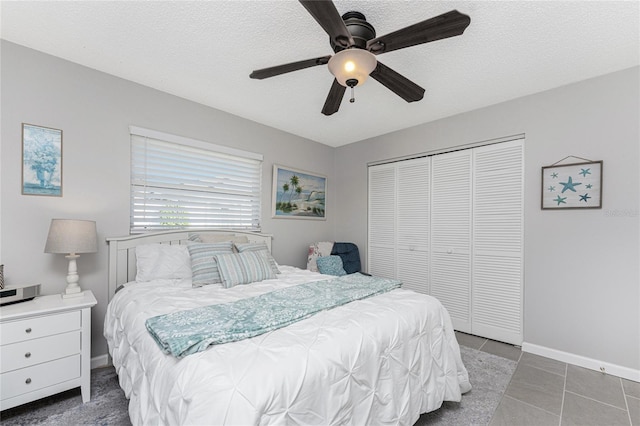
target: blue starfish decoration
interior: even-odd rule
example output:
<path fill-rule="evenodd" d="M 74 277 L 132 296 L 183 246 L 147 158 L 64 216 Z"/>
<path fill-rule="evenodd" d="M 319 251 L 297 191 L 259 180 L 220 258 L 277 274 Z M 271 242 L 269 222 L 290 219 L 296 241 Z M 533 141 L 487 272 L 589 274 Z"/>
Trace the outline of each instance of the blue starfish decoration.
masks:
<path fill-rule="evenodd" d="M 566 201 L 565 201 L 567 197 L 560 197 L 560 195 L 558 195 L 556 199 L 552 200 L 555 201 L 556 201 L 558 206 L 562 203 L 565 203 L 566 205 Z"/>
<path fill-rule="evenodd" d="M 568 182 L 560 182 L 560 184 L 564 186 L 561 192 L 562 193 L 563 193 L 567 190 L 572 190 L 570 191 L 576 192 L 576 190 L 574 187 L 578 185 L 581 185 L 581 183 L 575 182 L 575 184 L 572 180 L 572 177 L 568 177 Z"/>
<path fill-rule="evenodd" d="M 590 169 L 591 168 L 586 168 L 588 169 L 581 169 L 581 172 L 578 173 L 583 175 L 583 177 L 586 177 L 587 174 L 591 174 Z"/>
<path fill-rule="evenodd" d="M 558 173 L 556 172 L 552 173 L 551 176 L 552 178 L 556 178 L 558 177 Z"/>
<path fill-rule="evenodd" d="M 555 186 L 549 186 L 548 190 L 551 192 L 555 191 Z"/>
<path fill-rule="evenodd" d="M 591 189 L 592 188 L 592 184 L 588 184 L 584 187 L 587 189 Z"/>
<path fill-rule="evenodd" d="M 588 202 L 588 199 L 593 197 L 588 196 L 588 193 L 587 193 L 583 195 L 580 195 L 580 200 L 578 201 L 583 201 Z"/>

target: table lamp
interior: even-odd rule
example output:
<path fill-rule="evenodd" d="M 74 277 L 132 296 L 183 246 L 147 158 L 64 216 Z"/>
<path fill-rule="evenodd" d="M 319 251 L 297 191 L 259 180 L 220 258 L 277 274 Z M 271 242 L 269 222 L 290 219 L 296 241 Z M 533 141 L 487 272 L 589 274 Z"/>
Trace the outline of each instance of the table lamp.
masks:
<path fill-rule="evenodd" d="M 62 294 L 63 298 L 82 296 L 82 291 L 78 283 L 79 278 L 76 261 L 80 253 L 92 253 L 97 252 L 97 234 L 95 221 L 67 219 L 52 219 L 50 226 L 45 248 L 45 253 L 52 253 L 67 254 L 66 257 L 69 261 L 67 280 L 68 285 Z"/>

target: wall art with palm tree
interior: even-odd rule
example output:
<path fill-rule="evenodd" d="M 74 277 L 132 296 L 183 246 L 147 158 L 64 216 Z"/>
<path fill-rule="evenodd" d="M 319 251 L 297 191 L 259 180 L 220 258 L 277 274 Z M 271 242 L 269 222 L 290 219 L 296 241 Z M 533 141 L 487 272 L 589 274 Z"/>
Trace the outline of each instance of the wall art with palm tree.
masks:
<path fill-rule="evenodd" d="M 272 211 L 272 217 L 279 218 L 318 219 L 322 220 L 326 219 L 326 203 L 327 179 L 325 176 L 284 166 L 274 165 L 273 176 Z"/>

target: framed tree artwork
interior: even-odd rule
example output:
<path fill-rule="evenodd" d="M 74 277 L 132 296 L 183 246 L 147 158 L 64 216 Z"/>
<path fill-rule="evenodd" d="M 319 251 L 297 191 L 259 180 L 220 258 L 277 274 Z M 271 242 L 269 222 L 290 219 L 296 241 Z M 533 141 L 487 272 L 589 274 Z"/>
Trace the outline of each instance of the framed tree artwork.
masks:
<path fill-rule="evenodd" d="M 22 123 L 22 195 L 62 196 L 62 130 Z"/>
<path fill-rule="evenodd" d="M 602 208 L 602 181 L 603 161 L 590 161 L 588 162 L 542 167 L 542 209 L 556 210 L 561 209 L 597 209 Z"/>
<path fill-rule="evenodd" d="M 273 174 L 272 207 L 272 217 L 277 218 L 305 219 L 326 220 L 326 204 L 327 178 L 322 175 L 279 165 L 274 165 Z"/>

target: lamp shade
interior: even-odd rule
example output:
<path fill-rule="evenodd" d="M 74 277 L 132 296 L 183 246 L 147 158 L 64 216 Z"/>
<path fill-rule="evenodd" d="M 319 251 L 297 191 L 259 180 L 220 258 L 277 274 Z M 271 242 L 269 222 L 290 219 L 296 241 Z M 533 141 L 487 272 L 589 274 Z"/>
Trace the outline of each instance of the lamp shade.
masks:
<path fill-rule="evenodd" d="M 66 219 L 52 219 L 45 247 L 45 253 L 66 253 L 70 254 L 81 253 L 92 253 L 97 252 L 97 234 L 95 221 Z"/>
<path fill-rule="evenodd" d="M 377 62 L 376 56 L 366 50 L 358 48 L 349 48 L 341 51 L 332 56 L 328 63 L 329 70 L 335 77 L 339 84 L 346 87 L 348 86 L 347 81 L 352 79 L 357 80 L 357 86 L 362 85 L 372 71 L 376 68 Z"/>

